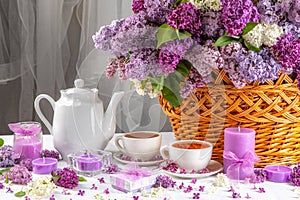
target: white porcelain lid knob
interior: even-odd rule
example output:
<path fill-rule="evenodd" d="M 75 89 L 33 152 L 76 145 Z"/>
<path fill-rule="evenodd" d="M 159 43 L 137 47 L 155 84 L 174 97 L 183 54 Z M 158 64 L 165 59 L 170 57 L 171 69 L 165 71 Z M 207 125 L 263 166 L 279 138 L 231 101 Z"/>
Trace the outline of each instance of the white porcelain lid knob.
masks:
<path fill-rule="evenodd" d="M 84 80 L 82 79 L 76 79 L 74 82 L 75 88 L 83 88 L 84 86 Z"/>

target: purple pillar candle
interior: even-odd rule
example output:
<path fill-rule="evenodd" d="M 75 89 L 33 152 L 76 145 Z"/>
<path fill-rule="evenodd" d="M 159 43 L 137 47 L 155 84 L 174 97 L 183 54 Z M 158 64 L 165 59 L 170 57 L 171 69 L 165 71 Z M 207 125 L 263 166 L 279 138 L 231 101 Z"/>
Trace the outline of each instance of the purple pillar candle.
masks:
<path fill-rule="evenodd" d="M 48 157 L 44 157 L 42 158 L 38 158 L 32 161 L 32 164 L 33 172 L 37 174 L 49 174 L 57 169 L 57 159 Z"/>
<path fill-rule="evenodd" d="M 292 170 L 290 167 L 277 165 L 272 165 L 274 166 L 266 166 L 265 169 L 267 176 L 267 180 L 274 182 L 282 183 L 283 182 L 289 182 Z"/>
<path fill-rule="evenodd" d="M 102 160 L 99 158 L 91 154 L 85 154 L 83 155 L 78 157 L 77 160 L 78 169 L 82 171 L 96 171 L 101 170 L 102 164 Z"/>
<path fill-rule="evenodd" d="M 237 158 L 242 159 L 246 156 L 247 153 L 251 153 L 255 154 L 255 132 L 253 129 L 245 128 L 235 127 L 233 128 L 226 128 L 224 131 L 224 152 L 231 152 L 236 155 Z M 247 167 L 247 169 L 243 169 L 240 167 L 236 167 L 236 172 L 231 174 L 232 177 L 229 177 L 236 180 L 243 180 L 247 178 L 252 176 L 254 172 L 254 162 Z M 227 171 L 228 167 L 232 166 L 237 161 L 229 160 L 225 158 L 224 159 L 224 172 L 227 173 Z"/>

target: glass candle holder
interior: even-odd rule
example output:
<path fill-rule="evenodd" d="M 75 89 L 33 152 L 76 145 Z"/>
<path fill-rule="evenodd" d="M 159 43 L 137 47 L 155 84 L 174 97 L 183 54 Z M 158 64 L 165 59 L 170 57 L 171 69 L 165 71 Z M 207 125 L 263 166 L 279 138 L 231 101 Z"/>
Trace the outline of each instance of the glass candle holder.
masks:
<path fill-rule="evenodd" d="M 113 153 L 100 150 L 90 152 L 86 150 L 76 152 L 68 155 L 68 160 L 70 167 L 76 171 L 79 174 L 90 177 L 98 174 L 109 167 L 112 163 L 112 154 Z"/>
<path fill-rule="evenodd" d="M 42 133 L 41 124 L 37 122 L 34 122 L 31 121 L 27 122 L 18 122 L 20 123 L 9 124 L 9 128 L 14 132 L 13 147 L 13 151 L 20 156 L 20 160 L 31 159 L 31 160 L 42 157 L 41 156 L 42 150 Z"/>

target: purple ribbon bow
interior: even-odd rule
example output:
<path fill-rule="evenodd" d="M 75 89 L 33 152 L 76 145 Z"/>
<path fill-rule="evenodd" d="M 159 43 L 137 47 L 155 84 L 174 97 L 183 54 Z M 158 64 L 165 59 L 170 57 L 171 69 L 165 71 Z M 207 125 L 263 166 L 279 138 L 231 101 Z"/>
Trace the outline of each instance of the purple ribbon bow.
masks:
<path fill-rule="evenodd" d="M 137 180 L 141 178 L 151 176 L 153 174 L 151 169 L 145 168 L 140 168 L 137 164 L 133 163 L 134 164 L 129 164 L 125 166 L 125 167 L 120 173 L 121 176 L 127 179 L 132 180 L 132 181 Z"/>
<path fill-rule="evenodd" d="M 41 132 L 41 128 L 40 124 L 35 122 L 29 123 L 24 123 L 18 122 L 20 123 L 14 123 L 8 124 L 9 129 L 15 133 L 17 133 L 21 135 L 30 135 L 28 136 L 34 135 Z"/>
<path fill-rule="evenodd" d="M 226 174 L 231 179 L 239 179 L 240 174 L 241 172 L 244 174 L 251 174 L 253 170 L 253 167 L 254 163 L 259 161 L 259 159 L 255 152 L 251 151 L 246 152 L 244 156 L 241 158 L 237 157 L 237 155 L 230 151 L 224 151 L 223 156 L 223 158 L 231 162 L 232 163 L 228 166 Z"/>

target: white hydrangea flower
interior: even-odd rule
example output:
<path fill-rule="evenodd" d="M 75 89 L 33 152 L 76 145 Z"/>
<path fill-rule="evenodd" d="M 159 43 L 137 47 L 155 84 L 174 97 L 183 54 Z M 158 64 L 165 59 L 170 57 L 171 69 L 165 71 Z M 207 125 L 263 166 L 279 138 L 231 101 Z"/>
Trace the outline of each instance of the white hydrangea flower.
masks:
<path fill-rule="evenodd" d="M 43 176 L 45 177 L 40 177 L 36 180 L 28 183 L 27 187 L 26 192 L 31 198 L 39 200 L 40 199 L 51 196 L 54 192 L 54 190 L 56 187 L 56 186 L 50 177 L 49 177 Z"/>
<path fill-rule="evenodd" d="M 281 27 L 276 24 L 265 24 L 267 23 L 263 24 L 264 28 L 263 37 L 263 44 L 269 47 L 270 47 L 276 44 L 277 40 L 277 38 L 281 37 L 282 33 L 283 35 L 283 31 L 282 27 Z"/>
<path fill-rule="evenodd" d="M 263 43 L 263 38 L 264 26 L 261 24 L 259 24 L 255 26 L 252 30 L 247 33 L 248 34 L 243 35 L 243 38 L 252 45 L 256 47 L 260 47 Z"/>
<path fill-rule="evenodd" d="M 222 9 L 222 5 L 221 0 L 191 0 L 191 1 L 194 5 L 196 8 L 197 9 L 201 9 L 203 11 L 218 11 Z"/>

